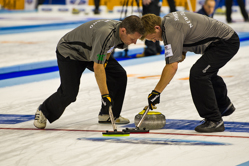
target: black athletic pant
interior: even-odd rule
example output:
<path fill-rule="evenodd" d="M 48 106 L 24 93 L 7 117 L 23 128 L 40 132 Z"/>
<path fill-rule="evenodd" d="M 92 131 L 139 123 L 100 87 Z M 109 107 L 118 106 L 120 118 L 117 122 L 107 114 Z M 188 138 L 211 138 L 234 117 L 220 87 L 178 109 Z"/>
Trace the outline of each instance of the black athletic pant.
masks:
<path fill-rule="evenodd" d="M 237 52 L 239 48 L 240 43 L 238 35 L 236 33 L 227 41 L 223 40 L 211 44 L 205 51 L 201 58 L 197 60 L 197 61 L 192 67 L 190 71 L 190 87 L 193 101 L 200 116 L 208 120 L 214 121 L 218 121 L 221 119 L 221 115 L 220 110 L 222 110 L 230 104 L 230 100 L 227 96 L 227 90 L 226 85 L 221 77 L 217 75 L 219 69 L 225 65 Z"/>
<path fill-rule="evenodd" d="M 51 123 L 58 119 L 63 113 L 66 107 L 70 104 L 75 101 L 79 91 L 80 79 L 82 74 L 86 68 L 93 70 L 93 62 L 87 62 L 72 60 L 69 57 L 65 58 L 57 52 L 57 60 L 60 74 L 61 84 L 57 91 L 44 101 L 41 107 L 42 112 L 49 121 Z M 107 84 L 110 95 L 114 102 L 113 109 L 113 113 L 115 117 L 119 117 L 122 107 L 126 89 L 127 81 L 127 77 L 126 72 L 120 64 L 111 56 L 106 67 Z M 99 112 L 104 114 L 108 114 L 108 112 Z M 85 100 L 80 102 L 86 102 Z M 81 109 L 85 109 L 82 106 Z M 81 104 L 84 105 L 84 103 Z"/>
<path fill-rule="evenodd" d="M 233 0 L 227 0 L 225 1 L 226 9 L 226 16 L 227 22 L 231 22 L 232 21 L 231 16 L 232 10 L 232 6 Z M 243 16 L 245 21 L 249 20 L 248 19 L 248 13 L 246 12 L 245 5 L 243 1 L 244 0 L 237 0 L 239 6 L 241 11 L 241 13 Z"/>
<path fill-rule="evenodd" d="M 168 4 L 170 8 L 170 12 L 175 12 L 176 10 L 175 1 L 173 0 L 167 0 Z"/>
<path fill-rule="evenodd" d="M 98 11 L 99 9 L 100 0 L 94 0 L 95 10 Z"/>

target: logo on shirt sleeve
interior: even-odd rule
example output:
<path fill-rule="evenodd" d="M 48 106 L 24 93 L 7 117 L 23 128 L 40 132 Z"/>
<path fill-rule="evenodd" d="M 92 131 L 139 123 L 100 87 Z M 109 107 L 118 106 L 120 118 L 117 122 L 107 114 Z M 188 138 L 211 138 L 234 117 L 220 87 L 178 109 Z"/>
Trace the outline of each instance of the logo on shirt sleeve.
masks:
<path fill-rule="evenodd" d="M 98 53 L 97 57 L 98 55 L 98 61 L 101 61 L 102 62 L 105 55 L 99 55 Z"/>
<path fill-rule="evenodd" d="M 171 49 L 171 44 L 166 45 L 164 46 L 165 48 L 165 58 L 172 56 L 173 56 L 172 47 Z"/>

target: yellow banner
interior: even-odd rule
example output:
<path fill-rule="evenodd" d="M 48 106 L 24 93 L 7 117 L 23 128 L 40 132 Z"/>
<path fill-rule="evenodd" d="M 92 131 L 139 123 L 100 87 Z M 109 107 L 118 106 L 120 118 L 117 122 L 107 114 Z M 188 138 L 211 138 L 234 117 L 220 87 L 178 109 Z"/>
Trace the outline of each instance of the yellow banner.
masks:
<path fill-rule="evenodd" d="M 100 1 L 100 5 L 106 5 L 108 10 L 111 10 L 112 11 L 114 6 L 123 6 L 124 2 L 127 2 L 128 1 L 128 6 L 136 6 L 136 2 L 131 0 L 102 0 Z M 175 5 L 178 6 L 182 6 L 187 10 L 189 10 L 189 4 L 190 2 L 193 11 L 195 11 L 196 5 L 196 0 L 175 0 Z M 168 4 L 167 0 L 163 0 L 162 6 L 168 6 Z M 89 5 L 94 5 L 94 0 L 89 0 Z M 139 0 L 140 4 L 141 7 L 142 5 L 142 0 Z M 130 3 L 134 2 L 133 3 L 133 4 Z"/>
<path fill-rule="evenodd" d="M 11 10 L 15 9 L 13 10 L 23 10 L 24 8 L 25 0 L 0 0 L 0 5 L 1 3 L 2 8 Z"/>

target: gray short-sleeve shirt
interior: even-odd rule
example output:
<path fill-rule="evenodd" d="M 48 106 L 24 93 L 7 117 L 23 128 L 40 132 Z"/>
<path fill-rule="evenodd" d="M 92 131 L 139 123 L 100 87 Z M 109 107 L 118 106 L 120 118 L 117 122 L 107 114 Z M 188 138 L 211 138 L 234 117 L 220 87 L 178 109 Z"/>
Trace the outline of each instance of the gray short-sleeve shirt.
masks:
<path fill-rule="evenodd" d="M 65 57 L 70 57 L 70 59 L 89 62 L 92 61 L 100 64 L 104 64 L 106 59 L 107 54 L 113 52 L 116 47 L 123 48 L 128 48 L 121 40 L 119 36 L 119 26 L 121 22 L 113 20 L 102 19 L 100 20 L 95 20 L 85 23 L 74 29 L 62 37 L 58 43 L 57 49 L 60 54 Z"/>
<path fill-rule="evenodd" d="M 173 12 L 165 16 L 162 21 L 162 37 L 164 42 L 165 50 L 165 59 L 167 64 L 175 62 L 182 60 L 182 52 L 186 52 L 188 51 L 193 52 L 199 54 L 203 54 L 206 48 L 213 42 L 230 39 L 234 32 L 232 28 L 225 24 L 214 19 L 200 14 L 188 12 L 179 11 L 177 12 Z"/>

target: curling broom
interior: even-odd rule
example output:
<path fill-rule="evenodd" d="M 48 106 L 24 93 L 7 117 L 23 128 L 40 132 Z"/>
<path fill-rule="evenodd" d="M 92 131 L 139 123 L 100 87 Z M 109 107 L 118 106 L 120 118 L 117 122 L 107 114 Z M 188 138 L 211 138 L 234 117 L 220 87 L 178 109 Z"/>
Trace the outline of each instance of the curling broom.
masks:
<path fill-rule="evenodd" d="M 127 128 L 123 130 L 124 132 L 137 133 L 142 133 L 140 134 L 145 133 L 149 133 L 149 130 L 146 130 L 146 128 L 141 129 L 139 128 L 144 120 L 146 116 L 149 111 L 149 106 L 147 106 L 147 108 L 138 124 L 135 128 Z"/>
<path fill-rule="evenodd" d="M 115 136 L 113 137 L 117 136 L 115 137 L 124 136 L 129 136 L 130 134 L 130 132 L 126 131 L 122 130 L 124 131 L 117 131 L 117 128 L 115 124 L 115 120 L 113 114 L 111 106 L 109 108 L 109 114 L 113 128 L 114 131 L 110 131 L 106 130 L 106 132 L 103 132 L 102 135 L 105 136 Z"/>

